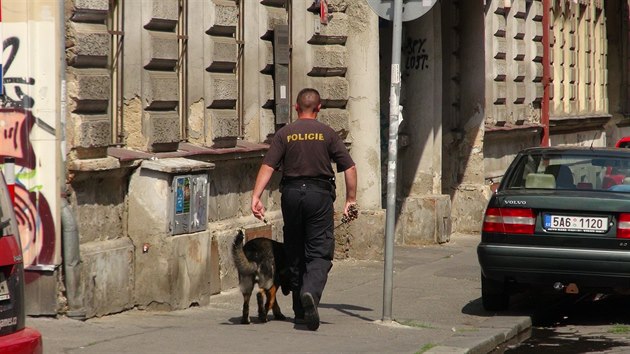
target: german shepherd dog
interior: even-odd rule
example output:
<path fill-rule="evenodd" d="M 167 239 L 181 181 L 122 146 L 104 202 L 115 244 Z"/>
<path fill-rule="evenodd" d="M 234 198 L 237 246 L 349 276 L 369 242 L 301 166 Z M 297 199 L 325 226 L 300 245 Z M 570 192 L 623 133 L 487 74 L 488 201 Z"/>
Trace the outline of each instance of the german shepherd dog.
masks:
<path fill-rule="evenodd" d="M 275 320 L 285 320 L 286 318 L 282 313 L 276 299 L 276 293 L 280 287 L 284 295 L 288 295 L 290 291 L 287 263 L 282 243 L 266 238 L 255 238 L 242 245 L 244 237 L 243 231 L 239 231 L 232 244 L 232 254 L 239 278 L 239 287 L 243 295 L 242 324 L 249 324 L 249 302 L 255 284 L 258 284 L 259 291 L 256 295 L 258 307 L 258 314 L 259 322 L 268 322 L 267 313 L 272 310 Z"/>

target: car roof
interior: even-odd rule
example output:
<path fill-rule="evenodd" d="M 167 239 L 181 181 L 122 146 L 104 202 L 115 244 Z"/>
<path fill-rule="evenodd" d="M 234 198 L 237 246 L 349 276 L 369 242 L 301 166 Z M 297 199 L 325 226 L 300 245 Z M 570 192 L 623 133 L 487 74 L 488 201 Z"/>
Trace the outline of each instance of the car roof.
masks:
<path fill-rule="evenodd" d="M 605 155 L 609 156 L 630 157 L 630 149 L 622 149 L 611 147 L 595 147 L 573 146 L 566 146 L 564 147 L 532 147 L 521 150 L 521 154 L 553 153 L 564 154 L 572 154 L 587 155 L 598 156 Z"/>

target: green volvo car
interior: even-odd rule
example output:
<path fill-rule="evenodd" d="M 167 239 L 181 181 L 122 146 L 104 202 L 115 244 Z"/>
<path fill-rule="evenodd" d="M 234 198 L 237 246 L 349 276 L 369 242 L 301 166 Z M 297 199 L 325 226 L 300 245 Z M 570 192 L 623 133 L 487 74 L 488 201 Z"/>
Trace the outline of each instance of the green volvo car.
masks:
<path fill-rule="evenodd" d="M 484 215 L 481 241 L 477 249 L 481 272 L 482 302 L 486 310 L 506 310 L 509 305 L 510 295 L 521 289 L 534 287 L 538 289 L 576 294 L 588 291 L 609 292 L 630 290 L 630 150 L 609 148 L 544 148 L 526 149 L 517 154 L 489 202 Z"/>

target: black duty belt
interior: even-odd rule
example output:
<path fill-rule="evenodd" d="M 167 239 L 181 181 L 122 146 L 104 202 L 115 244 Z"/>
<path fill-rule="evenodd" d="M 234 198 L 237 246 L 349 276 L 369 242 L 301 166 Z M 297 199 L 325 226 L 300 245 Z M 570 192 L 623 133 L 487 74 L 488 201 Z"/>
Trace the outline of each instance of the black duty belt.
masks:
<path fill-rule="evenodd" d="M 334 191 L 336 187 L 334 178 L 301 177 L 283 177 L 281 181 L 281 186 L 296 186 L 304 184 L 314 186 L 316 186 L 329 191 Z"/>

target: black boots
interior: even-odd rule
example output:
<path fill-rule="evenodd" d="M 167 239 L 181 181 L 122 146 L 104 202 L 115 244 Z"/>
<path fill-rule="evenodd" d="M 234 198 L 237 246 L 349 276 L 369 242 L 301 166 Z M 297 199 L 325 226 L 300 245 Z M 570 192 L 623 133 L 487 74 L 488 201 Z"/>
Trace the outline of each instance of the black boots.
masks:
<path fill-rule="evenodd" d="M 314 331 L 318 329 L 320 323 L 319 318 L 318 310 L 312 295 L 308 292 L 302 293 L 301 299 L 302 305 L 304 309 L 304 319 L 306 323 L 308 329 Z"/>

